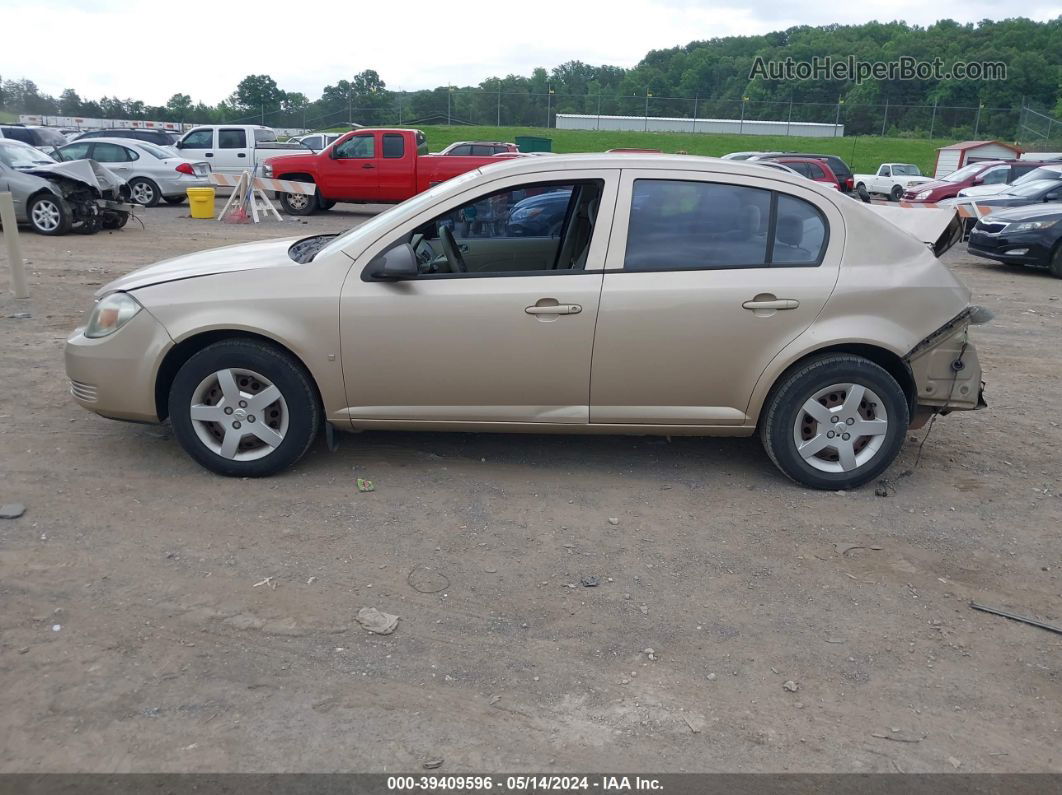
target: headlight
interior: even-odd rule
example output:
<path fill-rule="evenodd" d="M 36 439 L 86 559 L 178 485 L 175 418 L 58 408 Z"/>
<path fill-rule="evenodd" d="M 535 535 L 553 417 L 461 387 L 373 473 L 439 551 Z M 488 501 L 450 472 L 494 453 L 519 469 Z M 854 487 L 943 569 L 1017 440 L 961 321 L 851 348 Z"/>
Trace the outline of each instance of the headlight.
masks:
<path fill-rule="evenodd" d="M 1058 219 L 1051 220 L 1031 221 L 1008 225 L 1007 232 L 1021 232 L 1032 231 L 1049 228 L 1055 224 Z"/>
<path fill-rule="evenodd" d="M 98 302 L 91 313 L 85 332 L 86 337 L 95 339 L 105 337 L 114 333 L 131 320 L 141 309 L 140 304 L 127 294 L 119 291 L 108 295 Z"/>
<path fill-rule="evenodd" d="M 263 164 L 262 167 L 263 176 L 267 178 L 273 178 L 273 167 L 269 164 Z"/>
<path fill-rule="evenodd" d="M 918 200 L 923 200 L 929 197 L 932 191 L 930 190 L 925 190 L 918 193 L 915 197 Z"/>

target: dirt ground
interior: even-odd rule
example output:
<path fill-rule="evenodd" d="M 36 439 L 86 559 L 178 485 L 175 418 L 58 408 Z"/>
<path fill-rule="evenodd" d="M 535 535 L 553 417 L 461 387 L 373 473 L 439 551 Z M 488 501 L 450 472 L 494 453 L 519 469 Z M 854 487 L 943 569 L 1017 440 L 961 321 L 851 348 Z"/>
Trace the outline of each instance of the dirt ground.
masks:
<path fill-rule="evenodd" d="M 154 209 L 120 232 L 50 238 L 23 233 L 33 298 L 16 302 L 0 269 L 0 503 L 25 503 L 25 516 L 0 523 L 0 771 L 416 771 L 428 760 L 444 760 L 438 771 L 1062 771 L 1062 636 L 970 609 L 970 599 L 1062 624 L 1062 502 L 1059 497 L 1062 283 L 1041 273 L 984 263 L 956 248 L 946 260 L 997 318 L 975 331 L 991 408 L 936 421 L 917 464 L 920 430 L 891 470 L 887 498 L 872 486 L 841 494 L 804 491 L 777 474 L 755 440 L 368 433 L 342 436 L 340 451 L 330 454 L 322 441 L 292 472 L 263 481 L 229 480 L 207 474 L 180 451 L 167 428 L 117 423 L 86 413 L 69 398 L 62 360 L 64 336 L 81 321 L 97 285 L 155 259 L 232 242 L 348 227 L 368 216 L 342 204 L 327 215 L 254 227 L 189 220 L 186 207 Z M 402 616 L 394 635 L 369 635 L 354 620 L 365 605 Z M 353 480 L 372 478 L 377 491 L 359 494 Z"/>

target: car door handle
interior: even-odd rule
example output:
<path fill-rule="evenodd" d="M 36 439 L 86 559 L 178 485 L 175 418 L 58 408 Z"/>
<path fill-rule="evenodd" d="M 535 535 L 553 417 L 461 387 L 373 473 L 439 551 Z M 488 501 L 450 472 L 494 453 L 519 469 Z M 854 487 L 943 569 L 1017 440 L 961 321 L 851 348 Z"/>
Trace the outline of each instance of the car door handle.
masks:
<path fill-rule="evenodd" d="M 205 154 L 205 157 L 213 157 L 213 153 L 211 152 L 207 152 L 203 154 Z"/>
<path fill-rule="evenodd" d="M 237 154 L 238 159 L 239 158 L 244 158 L 246 157 L 246 153 L 241 152 Z"/>
<path fill-rule="evenodd" d="M 743 303 L 742 307 L 749 310 L 789 310 L 798 308 L 799 301 L 795 299 L 771 299 L 769 300 L 750 300 Z"/>
<path fill-rule="evenodd" d="M 559 304 L 555 305 L 533 305 L 525 308 L 526 313 L 532 315 L 568 315 L 577 314 L 582 311 L 581 305 L 575 304 Z"/>
<path fill-rule="evenodd" d="M 364 169 L 370 169 L 374 168 L 374 165 L 370 163 L 366 163 L 362 165 L 363 170 Z"/>

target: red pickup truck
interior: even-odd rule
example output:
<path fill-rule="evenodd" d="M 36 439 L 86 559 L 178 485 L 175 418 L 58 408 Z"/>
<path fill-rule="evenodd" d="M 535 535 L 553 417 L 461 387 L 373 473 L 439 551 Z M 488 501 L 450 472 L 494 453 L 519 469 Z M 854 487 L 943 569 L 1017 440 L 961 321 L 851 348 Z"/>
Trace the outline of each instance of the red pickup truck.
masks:
<path fill-rule="evenodd" d="M 398 203 L 453 177 L 485 165 L 500 162 L 497 158 L 486 156 L 450 156 L 428 155 L 425 134 L 414 129 L 359 129 L 344 135 L 319 153 L 271 158 L 263 162 L 263 177 L 313 182 L 317 185 L 317 196 L 279 193 L 278 198 L 285 211 L 294 215 L 308 215 L 319 209 L 328 209 L 337 202 L 378 203 Z"/>

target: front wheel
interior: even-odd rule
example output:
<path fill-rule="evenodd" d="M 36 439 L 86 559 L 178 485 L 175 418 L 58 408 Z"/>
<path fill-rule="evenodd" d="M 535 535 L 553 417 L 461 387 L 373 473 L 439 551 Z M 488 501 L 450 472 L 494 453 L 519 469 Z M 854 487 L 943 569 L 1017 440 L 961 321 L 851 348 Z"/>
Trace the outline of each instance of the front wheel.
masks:
<path fill-rule="evenodd" d="M 187 197 L 183 195 L 176 195 L 174 196 L 167 196 L 163 197 L 166 203 L 172 205 L 179 205 L 183 204 Z"/>
<path fill-rule="evenodd" d="M 903 188 L 899 185 L 894 185 L 890 192 L 890 197 L 892 201 L 899 202 L 903 195 Z"/>
<path fill-rule="evenodd" d="M 899 452 L 909 423 L 908 404 L 903 390 L 893 377 L 880 366 L 862 357 L 845 354 L 832 354 L 811 360 L 784 377 L 773 391 L 765 407 L 760 426 L 761 441 L 768 455 L 781 471 L 796 482 L 817 489 L 845 489 L 857 487 L 877 477 L 885 471 Z"/>
<path fill-rule="evenodd" d="M 299 216 L 311 215 L 317 207 L 317 200 L 314 195 L 302 194 L 280 193 L 280 201 L 283 208 L 288 214 Z"/>
<path fill-rule="evenodd" d="M 70 231 L 72 224 L 71 212 L 64 200 L 50 193 L 44 193 L 32 199 L 27 208 L 27 216 L 30 224 L 36 232 L 43 235 L 54 236 L 63 235 Z"/>
<path fill-rule="evenodd" d="M 205 468 L 221 475 L 240 477 L 260 477 L 274 474 L 294 464 L 309 449 L 321 424 L 321 408 L 314 383 L 299 362 L 288 354 L 269 345 L 250 340 L 225 340 L 208 346 L 191 357 L 179 370 L 170 389 L 169 412 L 175 436 L 185 451 Z"/>
<path fill-rule="evenodd" d="M 1049 271 L 1055 278 L 1062 278 L 1062 240 L 1055 247 L 1049 263 Z"/>

